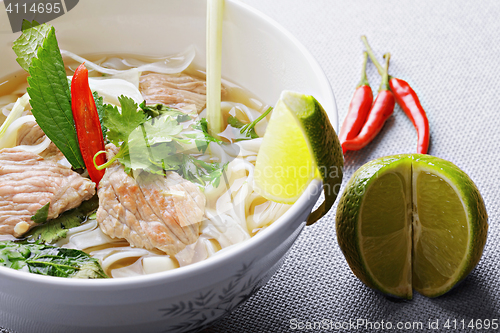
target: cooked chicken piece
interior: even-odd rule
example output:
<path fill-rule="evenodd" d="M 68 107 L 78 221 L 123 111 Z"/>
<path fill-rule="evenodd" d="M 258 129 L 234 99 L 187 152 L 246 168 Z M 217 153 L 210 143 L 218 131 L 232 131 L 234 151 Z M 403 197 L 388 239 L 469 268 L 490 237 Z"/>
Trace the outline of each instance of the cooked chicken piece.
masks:
<path fill-rule="evenodd" d="M 37 145 L 41 143 L 46 137 L 43 131 L 35 121 L 25 123 L 19 130 L 17 136 L 17 145 Z M 50 142 L 49 147 L 39 154 L 45 159 L 56 162 L 61 160 L 65 157 L 60 150 L 56 146 L 53 142 Z"/>
<path fill-rule="evenodd" d="M 206 103 L 206 81 L 184 74 L 152 74 L 141 75 L 140 82 L 140 90 L 147 104 L 155 104 L 160 103 L 175 108 L 181 108 L 194 104 L 198 113 L 203 110 Z M 222 96 L 227 92 L 222 86 Z"/>
<path fill-rule="evenodd" d="M 200 223 L 203 219 L 206 199 L 196 185 L 184 179 L 175 172 L 169 172 L 166 177 L 142 172 L 135 178 L 125 173 L 124 168 L 118 161 L 107 168 L 104 176 L 99 185 L 98 193 L 99 199 L 99 208 L 97 212 L 97 220 L 103 232 L 113 238 L 124 238 L 133 246 L 150 250 L 157 249 L 173 256 L 187 245 L 194 243 L 198 239 Z M 108 161 L 116 154 L 117 149 L 114 145 L 110 144 L 106 146 L 108 153 Z"/>
<path fill-rule="evenodd" d="M 82 202 L 91 198 L 95 193 L 95 184 L 88 179 L 82 177 L 77 173 L 68 168 L 57 163 L 45 160 L 38 155 L 16 148 L 8 148 L 0 150 L 0 234 L 9 234 L 19 237 L 31 228 L 35 224 L 30 218 L 41 208 L 50 202 L 48 214 L 49 219 L 55 218 L 65 211 L 79 206 Z"/>

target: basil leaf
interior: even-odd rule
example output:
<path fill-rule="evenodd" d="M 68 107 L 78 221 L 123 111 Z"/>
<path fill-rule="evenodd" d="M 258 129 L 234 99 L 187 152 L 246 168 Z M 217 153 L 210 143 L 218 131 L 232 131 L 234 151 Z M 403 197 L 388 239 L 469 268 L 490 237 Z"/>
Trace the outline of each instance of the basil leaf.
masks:
<path fill-rule="evenodd" d="M 88 279 L 107 278 L 97 259 L 92 258 L 84 252 L 76 249 L 60 248 L 41 244 L 31 243 L 19 243 L 4 241 L 0 243 L 0 265 L 19 270 L 26 267 L 32 273 L 43 275 L 70 278 L 84 278 Z"/>

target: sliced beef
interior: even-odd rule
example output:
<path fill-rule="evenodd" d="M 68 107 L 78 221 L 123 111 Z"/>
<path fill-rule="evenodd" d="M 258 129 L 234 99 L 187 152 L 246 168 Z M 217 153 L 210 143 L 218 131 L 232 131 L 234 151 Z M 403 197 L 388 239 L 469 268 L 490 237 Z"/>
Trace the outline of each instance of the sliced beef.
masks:
<path fill-rule="evenodd" d="M 81 176 L 67 167 L 44 159 L 40 156 L 17 148 L 8 148 L 0 150 L 0 234 L 8 234 L 19 237 L 35 224 L 30 218 L 43 206 L 50 202 L 48 218 L 53 219 L 63 212 L 78 206 L 84 201 L 90 199 L 95 193 L 95 184 L 88 179 Z"/>
<path fill-rule="evenodd" d="M 43 131 L 37 123 L 33 121 L 25 123 L 19 130 L 17 136 L 17 145 L 37 145 L 44 141 L 46 136 Z M 60 150 L 56 146 L 53 142 L 50 142 L 49 147 L 39 154 L 44 158 L 56 162 L 61 160 L 65 157 Z"/>
<path fill-rule="evenodd" d="M 206 101 L 206 82 L 198 78 L 185 74 L 158 74 L 152 73 L 141 76 L 140 81 L 140 90 L 147 104 L 155 104 L 159 103 L 176 108 L 182 108 L 186 106 L 194 104 L 198 113 L 205 107 Z M 225 89 L 222 87 L 222 94 L 225 95 Z"/>
<path fill-rule="evenodd" d="M 45 138 L 45 134 L 36 122 L 32 121 L 33 122 L 28 122 L 22 125 L 18 131 L 17 138 L 17 145 L 36 145 L 41 143 Z"/>
<path fill-rule="evenodd" d="M 196 185 L 184 179 L 175 172 L 169 172 L 166 177 L 143 172 L 135 178 L 124 172 L 124 168 L 120 163 L 116 162 L 109 167 L 99 185 L 98 193 L 99 199 L 99 208 L 97 212 L 97 219 L 103 232 L 113 238 L 124 238 L 133 246 L 150 250 L 157 249 L 173 256 L 187 245 L 194 243 L 198 239 L 200 224 L 204 217 L 205 197 Z M 109 160 L 116 153 L 116 148 L 111 144 L 107 146 Z"/>

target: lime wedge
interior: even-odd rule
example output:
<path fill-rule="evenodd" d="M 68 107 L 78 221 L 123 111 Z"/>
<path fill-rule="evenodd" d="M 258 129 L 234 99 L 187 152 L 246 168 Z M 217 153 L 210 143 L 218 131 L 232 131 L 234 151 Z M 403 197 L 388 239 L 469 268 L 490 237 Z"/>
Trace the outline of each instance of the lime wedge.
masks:
<path fill-rule="evenodd" d="M 434 297 L 444 294 L 470 273 L 480 260 L 487 236 L 487 212 L 482 198 L 477 188 L 470 178 L 461 170 L 450 162 L 427 155 L 416 155 L 413 164 L 413 203 L 416 208 L 414 212 L 413 233 L 413 288 L 421 294 L 430 297 Z"/>
<path fill-rule="evenodd" d="M 269 200 L 282 203 L 292 204 L 298 199 L 312 179 L 319 178 L 323 180 L 325 196 L 325 201 L 318 209 L 311 214 L 308 220 L 308 224 L 313 223 L 324 215 L 331 207 L 335 201 L 342 178 L 343 157 L 341 147 L 337 136 L 328 119 L 326 112 L 314 97 L 284 90 L 273 111 L 257 157 L 254 180 L 257 192 Z"/>
<path fill-rule="evenodd" d="M 398 297 L 412 299 L 412 288 L 427 297 L 434 297 L 444 294 L 469 274 L 479 261 L 486 241 L 487 225 L 487 214 L 481 195 L 469 177 L 454 164 L 432 156 L 415 154 L 390 156 L 369 162 L 356 171 L 348 183 L 339 203 L 337 211 L 337 236 L 339 244 L 351 268 L 357 277 L 370 287 Z"/>

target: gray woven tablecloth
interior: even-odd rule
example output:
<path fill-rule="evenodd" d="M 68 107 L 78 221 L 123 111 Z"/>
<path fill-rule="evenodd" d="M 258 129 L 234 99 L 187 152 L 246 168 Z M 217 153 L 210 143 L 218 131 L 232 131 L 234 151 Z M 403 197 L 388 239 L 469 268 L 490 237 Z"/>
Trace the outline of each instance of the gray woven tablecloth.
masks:
<path fill-rule="evenodd" d="M 243 0 L 248 4 L 265 13 L 282 25 L 301 41 L 317 59 L 328 77 L 336 97 L 340 122 L 344 119 L 351 98 L 360 75 L 363 48 L 359 36 L 366 34 L 379 57 L 388 50 L 392 53 L 390 74 L 408 81 L 418 94 L 427 112 L 431 128 L 430 154 L 452 161 L 466 172 L 474 180 L 485 200 L 489 217 L 488 239 L 481 262 L 463 283 L 447 294 L 436 299 L 429 299 L 416 294 L 412 301 L 397 301 L 389 299 L 363 285 L 351 272 L 337 244 L 334 223 L 336 207 L 323 219 L 303 232 L 288 256 L 283 266 L 267 285 L 231 315 L 205 332 L 294 332 L 291 320 L 304 323 L 321 321 L 346 322 L 364 319 L 374 322 L 409 323 L 422 322 L 425 329 L 405 331 L 428 332 L 428 322 L 439 319 L 441 328 L 433 332 L 480 331 L 470 328 L 463 330 L 442 329 L 445 320 L 500 319 L 500 228 L 499 224 L 500 178 L 500 82 L 500 1 L 411 0 L 316 0 L 306 1 L 276 0 Z M 397 105 L 395 111 L 373 143 L 360 152 L 348 152 L 345 157 L 346 168 L 344 185 L 356 169 L 374 158 L 397 153 L 416 152 L 416 134 L 411 122 Z M 369 65 L 368 74 L 372 89 L 376 92 L 380 79 L 373 65 Z M 379 330 L 354 329 L 349 331 L 385 331 Z"/>

